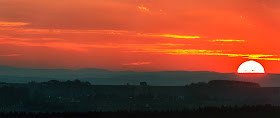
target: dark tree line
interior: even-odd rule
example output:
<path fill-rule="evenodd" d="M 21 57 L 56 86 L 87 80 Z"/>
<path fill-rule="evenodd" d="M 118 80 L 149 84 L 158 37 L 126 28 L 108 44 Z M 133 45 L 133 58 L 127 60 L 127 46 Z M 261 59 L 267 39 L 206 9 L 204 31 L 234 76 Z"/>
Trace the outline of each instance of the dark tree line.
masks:
<path fill-rule="evenodd" d="M 87 81 L 82 81 L 78 79 L 73 80 L 71 81 L 72 80 L 62 81 L 54 80 L 50 80 L 47 82 L 38 83 L 34 81 L 29 82 L 28 84 L 44 84 L 42 83 L 48 84 L 59 85 L 57 84 L 64 85 L 78 85 L 76 84 L 85 85 L 91 85 L 91 83 Z"/>
<path fill-rule="evenodd" d="M 34 113 L 18 112 L 0 113 L 0 117 L 3 118 L 9 117 L 10 118 L 59 118 L 63 117 L 72 118 L 119 118 L 117 117 L 124 118 L 190 118 L 188 117 L 195 118 L 230 118 L 269 118 L 278 117 L 280 114 L 280 107 L 278 106 L 267 105 L 251 106 L 245 105 L 241 107 L 233 106 L 210 107 L 195 109 L 176 110 L 164 111 L 129 111 L 107 112 L 64 112 L 42 113 Z"/>

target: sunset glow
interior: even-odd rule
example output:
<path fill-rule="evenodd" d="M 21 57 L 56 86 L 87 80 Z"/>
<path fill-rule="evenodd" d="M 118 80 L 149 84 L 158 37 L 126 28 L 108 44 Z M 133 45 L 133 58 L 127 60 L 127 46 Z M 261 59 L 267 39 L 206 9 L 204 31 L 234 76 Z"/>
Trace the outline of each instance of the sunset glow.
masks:
<path fill-rule="evenodd" d="M 182 0 L 168 1 L 161 1 L 101 0 L 87 1 L 68 0 L 66 5 L 65 1 L 55 0 L 41 0 L 37 1 L 31 0 L 0 1 L 0 65 L 29 68 L 63 68 L 68 69 L 91 68 L 98 68 L 116 71 L 159 71 L 174 70 L 197 71 L 236 72 L 236 68 L 243 62 L 249 60 L 255 60 L 262 64 L 266 69 L 266 73 L 280 73 L 279 67 L 280 63 L 279 41 L 280 11 L 279 2 L 275 0 L 265 1 L 254 0 L 250 1 L 238 0 L 216 0 L 210 1 L 200 0 L 186 1 Z"/>

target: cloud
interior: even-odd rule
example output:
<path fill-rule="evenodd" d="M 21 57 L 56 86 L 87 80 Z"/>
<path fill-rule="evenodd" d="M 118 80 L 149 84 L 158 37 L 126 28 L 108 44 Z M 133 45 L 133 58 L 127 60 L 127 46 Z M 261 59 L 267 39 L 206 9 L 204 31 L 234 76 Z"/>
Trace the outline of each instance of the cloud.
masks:
<path fill-rule="evenodd" d="M 227 39 L 215 39 L 217 40 L 212 40 L 212 42 L 245 42 L 245 40 L 241 40 Z"/>
<path fill-rule="evenodd" d="M 199 36 L 190 36 L 180 35 L 166 34 L 161 34 L 157 35 L 147 35 L 149 36 L 162 37 L 175 38 L 189 39 L 197 39 L 201 37 Z"/>
<path fill-rule="evenodd" d="M 15 31 L 17 33 L 29 33 L 33 34 L 35 33 L 42 34 L 46 34 L 44 33 L 49 34 L 95 34 L 93 33 L 100 34 L 122 34 L 126 33 L 127 34 L 132 33 L 134 32 L 123 30 L 87 30 L 71 29 L 41 29 L 25 28 L 20 28 L 12 27 L 14 28 L 7 27 L 3 27 L 1 28 L 0 26 L 0 30 L 7 31 Z"/>
<path fill-rule="evenodd" d="M 189 36 L 183 35 L 165 34 L 145 34 L 137 33 L 136 31 L 120 30 L 87 30 L 69 29 L 41 29 L 23 28 L 0 28 L 0 30 L 7 31 L 14 31 L 17 33 L 22 33 L 27 34 L 25 33 L 32 34 L 103 34 L 120 35 L 125 35 L 138 36 L 142 36 L 159 37 L 173 38 L 190 39 L 198 39 L 201 37 L 199 36 Z"/>
<path fill-rule="evenodd" d="M 9 27 L 22 26 L 28 25 L 31 23 L 19 22 L 10 22 L 4 21 L 0 21 L 0 26 L 5 27 Z"/>
<path fill-rule="evenodd" d="M 168 43 L 163 43 L 158 45 L 171 46 L 184 46 L 186 44 L 180 44 Z"/>
<path fill-rule="evenodd" d="M 87 47 L 88 48 L 119 48 L 119 46 L 110 45 L 106 45 L 90 44 L 81 44 L 77 43 L 61 42 L 55 42 L 39 43 L 28 42 L 12 41 L 4 41 L 0 42 L 0 44 L 8 44 L 20 46 L 24 46 L 37 47 L 45 47 L 61 49 L 65 50 L 82 51 L 88 51 Z"/>
<path fill-rule="evenodd" d="M 143 65 L 151 64 L 151 62 L 135 62 L 131 63 L 126 63 L 121 65 L 130 65 L 134 66 Z"/>
<path fill-rule="evenodd" d="M 148 11 L 149 13 L 150 10 L 142 5 L 137 7 L 139 8 L 137 9 Z"/>
<path fill-rule="evenodd" d="M 182 44 L 164 43 L 146 44 L 142 44 L 134 43 L 136 44 L 130 43 L 126 44 L 118 43 L 104 43 L 100 44 L 96 43 L 92 44 L 93 43 L 81 43 L 71 42 L 57 38 L 36 38 L 38 39 L 25 38 L 5 37 L 3 35 L 3 38 L 0 37 L 0 44 L 6 44 L 18 46 L 40 47 L 44 47 L 60 49 L 64 50 L 81 51 L 88 51 L 89 48 L 123 48 L 136 50 L 145 49 L 151 49 L 162 48 L 168 46 L 172 46 L 174 47 L 179 46 L 183 46 L 186 44 Z M 37 42 L 39 41 L 44 41 L 42 42 Z"/>
<path fill-rule="evenodd" d="M 17 56 L 21 56 L 23 54 L 8 54 L 6 55 L 0 55 L 0 57 L 10 57 Z"/>
<path fill-rule="evenodd" d="M 134 52 L 149 52 L 157 54 L 165 54 L 180 55 L 214 55 L 215 52 L 215 54 L 223 51 L 221 50 L 206 50 L 190 49 L 149 49 L 151 50 L 135 51 L 131 51 Z"/>
<path fill-rule="evenodd" d="M 152 50 L 134 51 L 131 52 L 148 52 L 156 54 L 162 54 L 179 55 L 210 55 L 221 56 L 236 57 L 240 57 L 249 59 L 266 60 L 275 60 L 280 61 L 280 58 L 277 58 L 278 55 L 274 55 L 260 54 L 243 54 L 225 53 L 226 52 L 230 50 L 208 50 L 190 49 L 152 49 Z"/>
<path fill-rule="evenodd" d="M 211 50 L 189 49 L 162 49 L 165 48 L 169 48 L 166 46 L 185 46 L 185 44 L 167 43 L 144 44 L 124 44 L 116 43 L 94 44 L 77 43 L 73 42 L 64 42 L 67 40 L 60 40 L 51 38 L 41 39 L 48 42 L 28 42 L 33 40 L 32 39 L 24 38 L 20 39 L 22 38 L 4 37 L 5 36 L 0 40 L 0 44 L 7 44 L 19 46 L 41 47 L 44 47 L 53 48 L 65 50 L 80 51 L 88 51 L 90 47 L 91 48 L 125 48 L 125 50 L 130 50 L 128 51 L 123 51 L 126 52 L 145 52 L 157 54 L 161 54 L 180 55 L 212 55 L 221 56 L 236 57 L 240 57 L 249 59 L 268 60 L 275 60 L 280 61 L 280 58 L 277 58 L 278 55 L 256 54 L 243 54 L 227 53 L 231 50 Z M 19 56 L 17 55 L 9 55 L 12 56 Z M 54 41 L 60 41 L 58 42 L 52 42 Z M 39 40 L 41 40 L 40 37 Z"/>

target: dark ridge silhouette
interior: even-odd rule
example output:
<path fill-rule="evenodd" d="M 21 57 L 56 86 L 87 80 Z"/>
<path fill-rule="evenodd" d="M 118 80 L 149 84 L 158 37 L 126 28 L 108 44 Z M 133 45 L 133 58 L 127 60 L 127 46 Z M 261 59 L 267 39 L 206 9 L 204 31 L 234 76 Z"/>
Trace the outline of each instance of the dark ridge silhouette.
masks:
<path fill-rule="evenodd" d="M 258 83 L 248 82 L 241 81 L 225 80 L 212 80 L 208 82 L 209 86 L 218 87 L 261 87 Z"/>
<path fill-rule="evenodd" d="M 63 69 L 41 69 L 19 68 L 7 66 L 0 66 L 0 82 L 17 83 L 26 83 L 31 81 L 42 82 L 53 80 L 65 81 L 78 79 L 82 81 L 87 81 L 96 85 L 123 85 L 127 84 L 132 85 L 137 85 L 143 81 L 147 82 L 151 85 L 156 86 L 183 86 L 186 84 L 201 82 L 207 82 L 213 80 L 224 80 L 245 81 L 259 83 L 261 86 L 270 87 L 280 86 L 280 74 L 267 74 L 257 75 L 253 74 L 247 75 L 243 75 L 235 73 L 222 73 L 203 71 L 170 71 L 148 72 L 144 72 L 122 71 L 111 71 L 103 69 L 87 68 L 75 70 Z"/>
<path fill-rule="evenodd" d="M 26 83 L 31 81 L 42 82 L 53 80 L 65 81 L 78 79 L 82 81 L 87 81 L 96 85 L 123 85 L 127 84 L 132 85 L 137 85 L 143 81 L 147 82 L 151 85 L 156 86 L 183 86 L 187 84 L 195 83 L 200 82 L 207 82 L 213 80 L 222 80 L 245 81 L 258 83 L 262 86 L 267 87 L 275 87 L 280 86 L 280 74 L 251 74 L 245 75 L 234 73 L 222 73 L 203 71 L 170 71 L 148 72 L 144 72 L 122 71 L 111 71 L 103 69 L 87 68 L 75 70 L 63 69 L 41 69 L 19 68 L 7 66 L 0 66 L 0 82 L 17 83 Z"/>
<path fill-rule="evenodd" d="M 186 85 L 186 86 L 193 87 L 216 87 L 220 88 L 218 87 L 223 88 L 253 88 L 251 87 L 255 88 L 259 88 L 261 87 L 258 83 L 250 82 L 242 81 L 226 80 L 212 80 L 207 83 L 205 82 L 191 83 L 190 85 Z"/>

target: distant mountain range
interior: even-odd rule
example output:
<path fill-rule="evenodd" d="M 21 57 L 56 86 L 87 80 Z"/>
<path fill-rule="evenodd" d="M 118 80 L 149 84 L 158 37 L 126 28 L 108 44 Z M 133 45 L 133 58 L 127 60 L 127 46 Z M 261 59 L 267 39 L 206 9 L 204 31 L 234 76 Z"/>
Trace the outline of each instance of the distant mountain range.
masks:
<path fill-rule="evenodd" d="M 85 68 L 76 70 L 62 69 L 39 69 L 19 68 L 8 66 L 0 66 L 0 82 L 19 83 L 26 83 L 32 81 L 40 82 L 52 80 L 57 80 L 62 81 L 78 79 L 84 81 L 88 81 L 94 85 L 125 85 L 123 84 L 137 85 L 141 82 L 146 81 L 149 85 L 164 86 L 182 86 L 193 83 L 202 82 L 207 82 L 211 80 L 232 80 L 247 81 L 256 82 L 263 86 L 269 87 L 276 86 L 280 86 L 280 74 L 276 74 L 252 75 L 254 74 L 246 75 L 241 75 L 234 73 L 222 73 L 203 71 L 170 71 L 148 72 L 144 72 L 122 71 L 112 71 L 101 69 L 89 68 Z"/>

